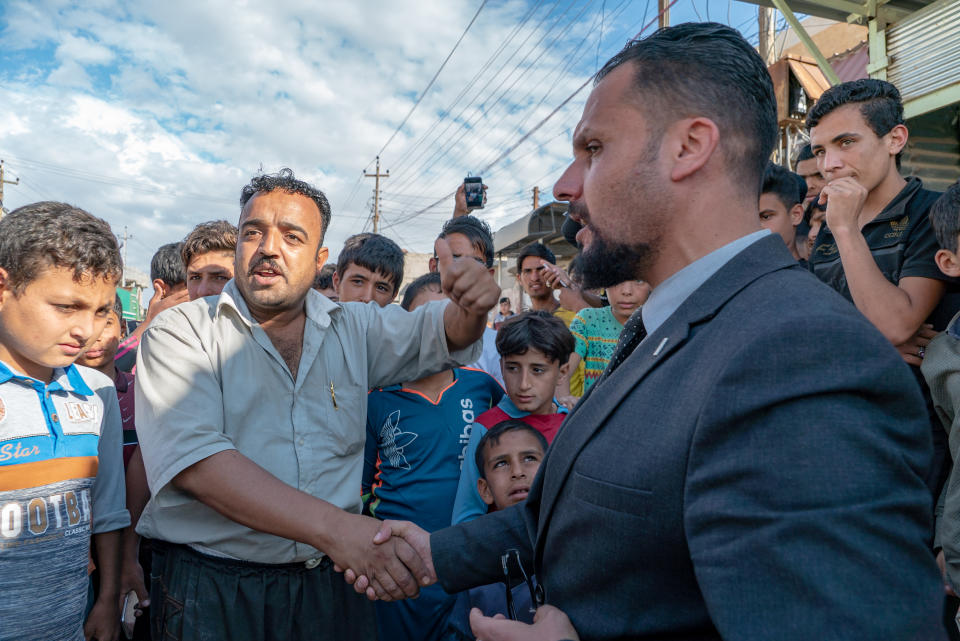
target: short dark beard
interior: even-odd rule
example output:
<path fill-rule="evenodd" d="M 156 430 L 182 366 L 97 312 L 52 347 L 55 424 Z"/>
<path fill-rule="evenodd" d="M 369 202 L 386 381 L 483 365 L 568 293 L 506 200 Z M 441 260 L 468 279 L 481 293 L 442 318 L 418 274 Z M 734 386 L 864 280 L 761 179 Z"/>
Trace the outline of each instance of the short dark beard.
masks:
<path fill-rule="evenodd" d="M 596 289 L 613 286 L 628 280 L 642 279 L 645 271 L 657 253 L 652 245 L 645 243 L 634 244 L 614 243 L 606 240 L 594 230 L 592 242 L 580 253 L 580 263 L 582 274 L 582 288 L 587 289 Z"/>

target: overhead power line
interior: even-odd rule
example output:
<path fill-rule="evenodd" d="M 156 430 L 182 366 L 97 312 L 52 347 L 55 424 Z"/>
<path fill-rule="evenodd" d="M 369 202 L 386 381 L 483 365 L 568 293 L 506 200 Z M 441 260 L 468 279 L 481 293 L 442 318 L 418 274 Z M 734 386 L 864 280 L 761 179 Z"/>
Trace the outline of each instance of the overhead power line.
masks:
<path fill-rule="evenodd" d="M 401 122 L 378 153 L 377 156 L 381 156 L 385 150 L 397 135 L 421 102 L 447 64 L 474 23 L 487 2 L 487 0 L 483 1 L 464 31 L 425 88 Z"/>

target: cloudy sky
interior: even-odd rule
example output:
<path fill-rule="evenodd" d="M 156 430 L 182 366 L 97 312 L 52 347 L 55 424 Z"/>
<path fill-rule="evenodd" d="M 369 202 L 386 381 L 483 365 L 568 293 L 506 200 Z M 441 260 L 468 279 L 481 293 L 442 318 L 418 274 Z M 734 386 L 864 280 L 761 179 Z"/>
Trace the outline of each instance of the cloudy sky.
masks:
<path fill-rule="evenodd" d="M 559 108 L 607 58 L 656 16 L 656 0 L 416 0 L 356 2 L 289 0 L 271 3 L 210 0 L 143 2 L 5 0 L 0 5 L 0 154 L 10 178 L 20 177 L 20 185 L 6 186 L 4 206 L 9 209 L 41 199 L 65 200 L 108 220 L 118 237 L 128 230 L 128 263 L 145 272 L 157 246 L 180 239 L 198 222 L 219 218 L 237 220 L 239 189 L 258 171 L 273 172 L 285 165 L 329 194 L 334 216 L 326 241 L 335 256 L 346 237 L 367 227 L 372 199 L 374 157 L 392 175 L 382 183 L 383 232 L 411 251 L 429 251 L 440 223 L 452 212 L 452 192 L 467 173 L 482 173 L 490 198 L 481 215 L 495 230 L 530 210 L 532 186 L 539 185 L 545 203 L 570 154 L 570 136 L 590 87 Z M 673 23 L 701 18 L 732 24 L 756 42 L 756 6 L 725 0 L 678 0 L 670 12 Z"/>

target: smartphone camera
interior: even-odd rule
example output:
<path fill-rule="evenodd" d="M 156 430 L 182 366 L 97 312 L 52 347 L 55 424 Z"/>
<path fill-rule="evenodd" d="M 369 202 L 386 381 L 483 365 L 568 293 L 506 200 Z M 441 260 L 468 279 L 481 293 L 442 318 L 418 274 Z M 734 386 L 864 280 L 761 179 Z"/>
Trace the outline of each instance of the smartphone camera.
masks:
<path fill-rule="evenodd" d="M 464 187 L 466 203 L 468 210 L 479 209 L 483 208 L 484 197 L 483 190 L 482 178 L 478 176 L 474 177 L 468 177 L 464 179 Z"/>

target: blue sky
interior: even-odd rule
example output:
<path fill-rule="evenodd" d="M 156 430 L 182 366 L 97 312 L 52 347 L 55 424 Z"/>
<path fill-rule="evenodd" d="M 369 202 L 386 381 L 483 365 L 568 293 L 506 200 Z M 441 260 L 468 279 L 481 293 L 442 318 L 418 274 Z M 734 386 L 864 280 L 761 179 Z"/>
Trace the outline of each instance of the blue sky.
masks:
<path fill-rule="evenodd" d="M 392 176 L 382 182 L 385 233 L 409 250 L 426 252 L 453 203 L 449 199 L 424 214 L 412 214 L 452 192 L 466 174 L 487 166 L 543 119 L 656 14 L 656 0 L 490 0 L 477 15 L 481 1 L 317 2 L 238 3 L 225 0 L 73 3 L 50 0 L 0 3 L 0 100 L 6 107 L 0 126 L 0 157 L 21 185 L 6 188 L 6 208 L 42 199 L 65 200 L 105 218 L 119 235 L 128 228 L 130 264 L 146 272 L 155 247 L 182 238 L 196 223 L 217 218 L 237 220 L 239 188 L 256 172 L 289 167 L 327 192 L 335 214 L 326 240 L 335 256 L 346 236 L 364 229 L 374 180 L 361 177 L 432 78 L 476 13 L 477 19 L 402 130 L 385 148 L 381 160 Z M 495 230 L 526 212 L 534 184 L 547 196 L 569 158 L 570 138 L 589 87 L 483 176 L 490 187 L 488 207 L 481 214 Z M 747 38 L 756 41 L 756 6 L 727 0 L 679 0 L 671 10 L 672 23 L 708 18 L 740 28 Z"/>

